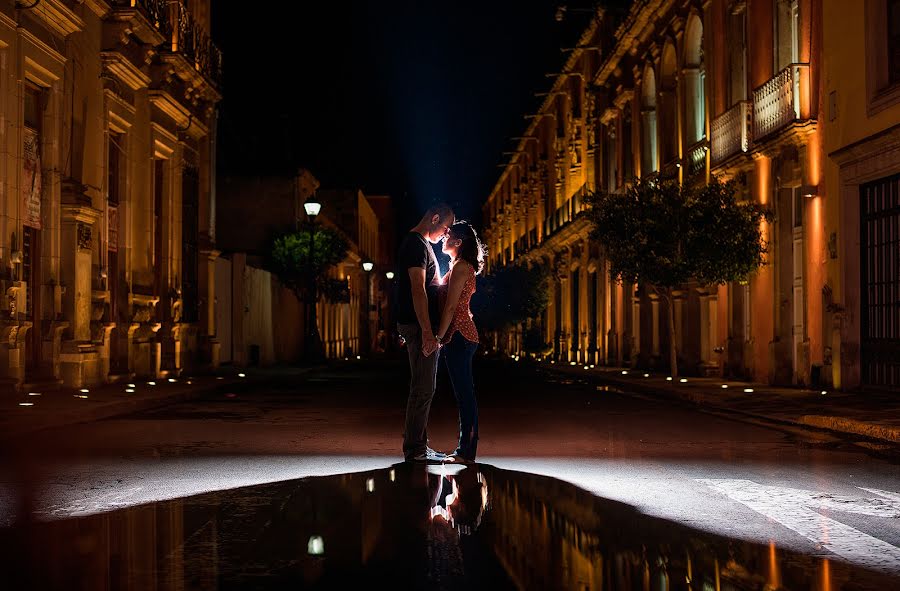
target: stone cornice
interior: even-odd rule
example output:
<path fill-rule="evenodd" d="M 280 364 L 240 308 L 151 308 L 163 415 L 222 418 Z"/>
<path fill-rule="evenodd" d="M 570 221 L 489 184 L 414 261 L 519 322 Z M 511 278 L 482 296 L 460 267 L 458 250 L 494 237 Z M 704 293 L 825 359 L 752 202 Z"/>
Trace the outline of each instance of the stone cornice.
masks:
<path fill-rule="evenodd" d="M 81 32 L 85 26 L 85 22 L 76 14 L 71 10 L 60 0 L 42 0 L 28 12 L 30 14 L 47 25 L 53 31 L 62 37 L 66 37 L 72 33 Z"/>
<path fill-rule="evenodd" d="M 870 157 L 876 154 L 892 150 L 897 150 L 900 145 L 900 124 L 894 126 L 850 144 L 837 149 L 829 153 L 828 157 L 835 161 L 839 166 L 845 166 Z"/>
<path fill-rule="evenodd" d="M 107 22 L 118 23 L 123 29 L 122 33 L 135 35 L 141 42 L 154 47 L 163 43 L 166 39 L 164 35 L 150 23 L 140 10 L 136 8 L 130 8 L 116 7 L 108 13 Z"/>
<path fill-rule="evenodd" d="M 103 212 L 86 204 L 74 204 L 64 203 L 60 205 L 62 222 L 79 222 L 91 225 L 97 222 L 100 218 Z"/>
<path fill-rule="evenodd" d="M 100 54 L 104 69 L 128 86 L 132 90 L 138 90 L 142 88 L 146 88 L 150 82 L 150 78 L 145 74 L 127 58 L 117 51 L 105 51 Z"/>
<path fill-rule="evenodd" d="M 784 147 L 790 145 L 798 147 L 804 146 L 807 142 L 807 136 L 818 129 L 817 121 L 813 119 L 807 120 L 795 121 L 780 131 L 768 136 L 757 144 L 751 143 L 750 152 L 754 156 L 758 155 L 773 156 Z"/>
<path fill-rule="evenodd" d="M 84 5 L 100 18 L 105 18 L 111 10 L 111 6 L 103 0 L 82 0 Z"/>
<path fill-rule="evenodd" d="M 195 93 L 212 102 L 217 102 L 221 100 L 222 96 L 204 75 L 181 53 L 163 52 L 160 56 L 161 62 L 170 66 L 176 75 L 191 87 Z"/>
<path fill-rule="evenodd" d="M 189 109 L 185 107 L 171 96 L 167 91 L 155 89 L 149 91 L 149 99 L 151 104 L 161 112 L 171 118 L 178 126 L 186 129 L 191 123 L 192 115 Z"/>

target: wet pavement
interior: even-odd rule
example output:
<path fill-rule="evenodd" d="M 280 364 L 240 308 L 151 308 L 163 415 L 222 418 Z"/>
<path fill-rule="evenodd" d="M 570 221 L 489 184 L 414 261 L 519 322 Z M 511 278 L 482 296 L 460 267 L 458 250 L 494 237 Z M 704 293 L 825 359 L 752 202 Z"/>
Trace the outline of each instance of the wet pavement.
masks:
<path fill-rule="evenodd" d="M 229 385 L 186 403 L 22 436 L 0 450 L 0 525 L 18 524 L 1 530 L 3 571 L 18 578 L 9 589 L 214 589 L 345 588 L 355 584 L 385 583 L 392 588 L 667 589 L 718 591 L 737 589 L 900 589 L 900 558 L 900 465 L 893 451 L 868 448 L 853 440 L 732 420 L 663 401 L 648 400 L 583 380 L 519 367 L 476 365 L 482 428 L 478 466 L 462 469 L 397 464 L 405 398 L 403 364 L 379 363 L 340 367 L 261 384 Z M 442 385 L 431 413 L 431 445 L 446 450 L 455 442 L 456 418 L 452 396 Z"/>
<path fill-rule="evenodd" d="M 82 590 L 121 589 L 257 589 L 373 587 L 430 589 L 733 590 L 796 589 L 819 591 L 898 588 L 900 580 L 838 562 L 829 557 L 792 553 L 773 546 L 738 541 L 645 515 L 628 505 L 595 496 L 579 488 L 556 479 L 482 465 L 469 467 L 398 464 L 385 469 L 240 488 L 76 518 L 36 523 L 2 531 L 4 572 L 11 589 L 59 589 Z"/>

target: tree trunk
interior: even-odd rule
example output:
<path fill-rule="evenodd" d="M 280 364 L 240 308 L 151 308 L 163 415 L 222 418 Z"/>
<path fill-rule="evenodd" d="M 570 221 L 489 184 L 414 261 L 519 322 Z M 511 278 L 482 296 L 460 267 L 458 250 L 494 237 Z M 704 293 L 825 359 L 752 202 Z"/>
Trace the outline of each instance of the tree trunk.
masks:
<path fill-rule="evenodd" d="M 670 346 L 670 373 L 673 378 L 678 377 L 676 338 L 675 316 L 674 311 L 674 305 L 671 288 L 665 290 L 664 296 L 667 302 Z"/>

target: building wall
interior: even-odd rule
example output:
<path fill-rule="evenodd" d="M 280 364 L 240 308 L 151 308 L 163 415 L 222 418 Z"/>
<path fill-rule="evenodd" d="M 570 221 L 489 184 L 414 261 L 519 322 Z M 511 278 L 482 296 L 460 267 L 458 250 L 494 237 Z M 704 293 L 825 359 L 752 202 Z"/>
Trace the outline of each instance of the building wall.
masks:
<path fill-rule="evenodd" d="M 827 355 L 831 360 L 834 383 L 846 388 L 859 387 L 897 388 L 900 384 L 900 348 L 895 344 L 900 334 L 900 313 L 895 312 L 900 292 L 900 257 L 897 253 L 900 242 L 900 214 L 882 217 L 877 230 L 884 248 L 879 277 L 867 279 L 861 265 L 865 245 L 863 235 L 866 224 L 861 209 L 861 191 L 866 184 L 890 178 L 900 172 L 900 86 L 891 83 L 886 75 L 890 55 L 887 7 L 885 2 L 867 0 L 854 6 L 832 1 L 823 2 L 823 49 L 824 78 L 822 102 L 826 130 L 823 141 L 823 175 L 827 194 L 822 203 L 825 283 L 824 338 Z M 880 300 L 888 312 L 884 317 L 869 316 L 871 309 L 866 303 L 867 298 Z M 866 343 L 866 322 L 882 333 L 880 342 Z M 899 204 L 896 186 L 893 191 L 894 212 Z"/>
<path fill-rule="evenodd" d="M 128 378 L 177 374 L 199 364 L 215 363 L 214 276 L 210 270 L 216 255 L 211 232 L 215 107 L 220 98 L 221 53 L 210 43 L 202 20 L 195 19 L 180 2 L 169 3 L 171 18 L 180 17 L 205 51 L 194 54 L 164 22 L 151 23 L 144 2 L 76 3 L 48 0 L 18 9 L 11 2 L 0 5 L 0 117 L 8 123 L 0 134 L 0 278 L 6 293 L 0 327 L 9 344 L 0 353 L 0 375 L 15 387 L 80 386 Z M 209 1 L 193 3 L 208 16 Z"/>
<path fill-rule="evenodd" d="M 881 132 L 898 120 L 894 104 L 875 114 L 866 111 L 866 96 L 856 90 L 866 86 L 866 39 L 874 38 L 861 11 L 842 3 L 819 0 L 724 0 L 672 2 L 635 2 L 627 12 L 600 11 L 587 28 L 520 139 L 517 148 L 484 205 L 485 234 L 490 250 L 489 269 L 515 262 L 551 268 L 553 288 L 549 309 L 535 323 L 553 346 L 553 357 L 561 361 L 667 368 L 669 305 L 674 317 L 680 370 L 690 374 L 727 375 L 771 383 L 854 388 L 860 380 L 841 378 L 839 368 L 859 368 L 859 357 L 844 360 L 835 338 L 852 338 L 859 330 L 842 310 L 853 307 L 853 291 L 840 287 L 859 260 L 858 232 L 843 205 L 859 198 L 832 197 L 848 189 L 825 154 Z M 685 285 L 670 303 L 639 286 L 621 286 L 608 279 L 606 262 L 589 238 L 590 225 L 581 217 L 581 195 L 592 190 L 623 191 L 634 175 L 692 184 L 707 182 L 712 175 L 734 181 L 739 195 L 767 206 L 776 216 L 762 228 L 769 247 L 768 262 L 745 283 L 720 286 Z M 521 353 L 521 326 L 500 346 Z M 879 171 L 889 171 L 897 159 L 891 155 Z M 858 239 L 853 247 L 842 241 L 841 233 Z M 839 117 L 829 120 L 826 113 L 833 103 Z M 835 240 L 845 256 L 833 257 Z M 848 227 L 837 233 L 838 220 Z"/>

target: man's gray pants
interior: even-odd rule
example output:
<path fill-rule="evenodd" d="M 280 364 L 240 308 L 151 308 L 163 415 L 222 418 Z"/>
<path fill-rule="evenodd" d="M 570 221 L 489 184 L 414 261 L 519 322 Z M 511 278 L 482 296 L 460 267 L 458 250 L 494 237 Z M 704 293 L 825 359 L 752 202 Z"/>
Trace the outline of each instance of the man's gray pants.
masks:
<path fill-rule="evenodd" d="M 407 404 L 405 425 L 403 437 L 403 451 L 405 459 L 409 459 L 426 451 L 428 442 L 427 427 L 431 403 L 435 392 L 439 350 L 426 357 L 422 354 L 422 336 L 419 324 L 398 324 L 398 331 L 405 341 L 409 359 L 410 373 L 409 395 Z"/>

